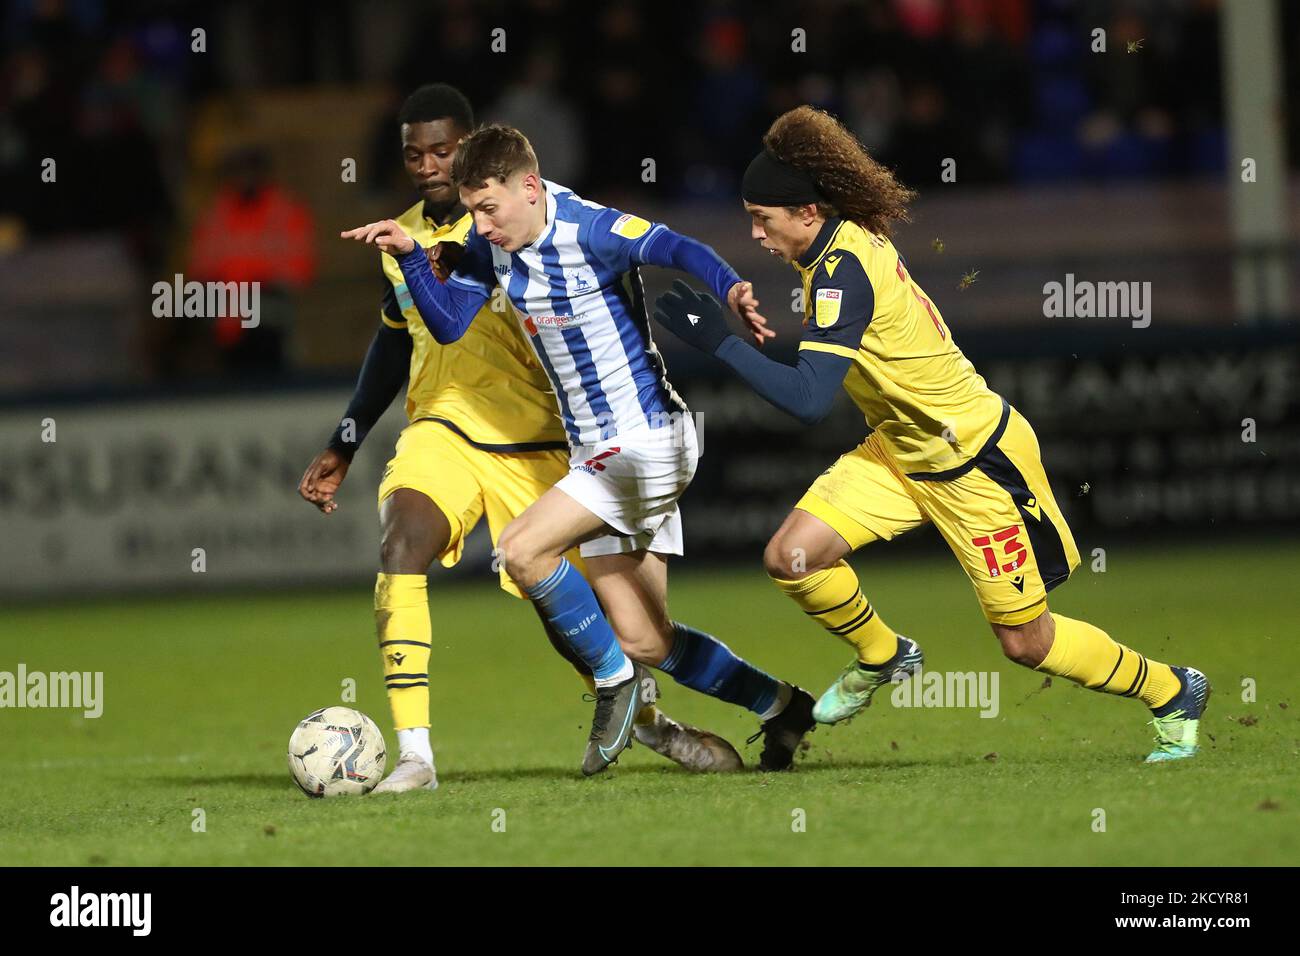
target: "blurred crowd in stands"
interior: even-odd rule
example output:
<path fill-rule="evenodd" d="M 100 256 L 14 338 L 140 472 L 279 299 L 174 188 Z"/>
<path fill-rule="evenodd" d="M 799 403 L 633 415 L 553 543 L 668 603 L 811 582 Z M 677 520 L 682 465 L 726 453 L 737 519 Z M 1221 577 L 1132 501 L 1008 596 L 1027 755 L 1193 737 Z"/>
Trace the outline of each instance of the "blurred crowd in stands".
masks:
<path fill-rule="evenodd" d="M 109 229 L 123 235 L 149 274 L 176 258 L 167 247 L 185 241 L 190 268 L 219 277 L 258 277 L 290 286 L 311 281 L 310 212 L 294 203 L 292 170 L 266 168 L 263 155 L 231 152 L 221 190 L 190 209 L 191 127 L 196 106 L 217 96 L 304 87 L 380 87 L 390 115 L 377 120 L 360 176 L 371 192 L 405 196 L 392 119 L 406 91 L 440 79 L 460 85 L 484 118 L 514 122 L 532 133 L 548 177 L 603 198 L 653 190 L 656 200 L 734 199 L 737 179 L 773 116 L 805 101 L 833 110 L 907 183 L 922 186 L 937 181 L 943 158 L 958 158 L 962 184 L 1104 181 L 1213 175 L 1225 163 L 1217 0 L 807 0 L 666 4 L 643 0 L 446 0 L 426 3 L 368 0 L 273 4 L 242 0 L 207 5 L 141 0 L 13 0 L 5 5 L 0 56 L 0 255 L 31 238 Z M 297 225 L 304 238 L 292 268 L 256 262 L 271 253 L 252 242 L 233 260 L 221 251 L 271 207 Z M 1287 85 L 1297 90 L 1298 5 L 1284 3 Z M 43 158 L 56 157 L 58 190 L 39 186 Z M 638 176 L 645 158 L 655 159 L 655 185 L 647 188 Z M 1105 30 L 1106 53 L 1091 50 L 1097 28 Z M 1291 157 L 1300 156 L 1292 109 Z M 194 52 L 195 28 L 202 28 L 204 52 Z"/>

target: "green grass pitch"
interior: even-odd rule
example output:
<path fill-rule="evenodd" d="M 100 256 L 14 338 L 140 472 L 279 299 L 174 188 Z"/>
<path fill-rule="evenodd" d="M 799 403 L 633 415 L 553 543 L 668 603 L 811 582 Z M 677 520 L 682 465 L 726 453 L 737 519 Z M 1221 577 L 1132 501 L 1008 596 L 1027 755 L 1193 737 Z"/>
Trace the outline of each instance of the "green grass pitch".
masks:
<path fill-rule="evenodd" d="M 604 775 L 588 780 L 577 772 L 590 711 L 577 680 L 549 648 L 528 607 L 485 584 L 434 587 L 433 731 L 442 787 L 399 797 L 307 800 L 291 785 L 284 746 L 298 718 L 337 701 L 344 678 L 356 679 L 359 708 L 375 717 L 395 745 L 380 676 L 367 590 L 155 598 L 11 609 L 0 615 L 0 670 L 103 670 L 104 716 L 89 720 L 70 710 L 0 709 L 0 863 L 12 865 L 255 864 L 773 864 L 840 865 L 910 864 L 1145 865 L 1294 864 L 1300 857 L 1300 701 L 1296 701 L 1296 544 L 1241 545 L 1219 549 L 1110 550 L 1105 574 L 1083 569 L 1052 598 L 1056 610 L 1092 620 L 1151 657 L 1202 667 L 1216 686 L 1196 760 L 1144 767 L 1151 729 L 1141 704 L 1090 693 L 1060 680 L 1042 690 L 1043 677 L 1004 662 L 961 573 L 935 542 L 934 557 L 894 561 L 885 548 L 856 561 L 867 594 L 895 628 L 923 642 L 931 669 L 1000 672 L 1000 714 L 985 720 L 972 709 L 902 709 L 886 694 L 850 725 L 818 729 L 792 774 L 689 775 L 639 746 Z M 673 614 L 715 633 L 760 666 L 819 693 L 848 658 L 845 647 L 813 626 L 753 568 L 695 572 L 683 563 L 670 587 Z M 743 741 L 757 726 L 753 717 L 663 679 L 667 712 L 728 736 L 752 765 L 758 753 Z M 1243 701 L 1244 678 L 1257 681 L 1257 701 Z M 195 808 L 205 812 L 206 832 L 192 830 Z"/>

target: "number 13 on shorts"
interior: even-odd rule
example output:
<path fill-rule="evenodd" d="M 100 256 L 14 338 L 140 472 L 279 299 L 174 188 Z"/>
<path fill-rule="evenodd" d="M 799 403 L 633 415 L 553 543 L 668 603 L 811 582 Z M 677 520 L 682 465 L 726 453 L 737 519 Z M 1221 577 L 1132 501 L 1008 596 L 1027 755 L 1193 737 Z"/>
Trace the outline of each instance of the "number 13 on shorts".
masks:
<path fill-rule="evenodd" d="M 1027 548 L 1019 539 L 1022 530 L 1021 526 L 1017 524 L 992 534 L 973 537 L 970 542 L 982 550 L 990 576 L 995 578 L 1004 573 L 1013 573 L 1022 567 L 1028 556 Z M 1001 545 L 1002 555 L 1011 558 L 1009 563 L 1003 564 L 994 545 Z"/>

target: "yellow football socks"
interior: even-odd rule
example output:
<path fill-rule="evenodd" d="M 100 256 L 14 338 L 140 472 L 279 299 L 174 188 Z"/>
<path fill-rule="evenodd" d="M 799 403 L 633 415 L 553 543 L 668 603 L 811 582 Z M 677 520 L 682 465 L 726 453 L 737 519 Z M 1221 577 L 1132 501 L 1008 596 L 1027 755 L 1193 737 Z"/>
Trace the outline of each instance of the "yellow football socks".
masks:
<path fill-rule="evenodd" d="M 430 657 L 431 629 L 427 597 L 427 582 L 424 574 L 392 574 L 378 573 L 376 583 L 374 604 L 377 633 L 394 726 L 397 730 L 429 726 L 429 699 L 428 666 Z M 658 713 L 657 707 L 652 703 L 640 709 L 634 721 L 640 725 L 653 725 Z M 590 674 L 579 671 L 578 675 L 591 693 L 595 693 L 594 680 Z"/>
<path fill-rule="evenodd" d="M 846 562 L 842 560 L 832 567 L 796 580 L 787 580 L 773 577 L 774 583 L 829 632 L 853 645 L 861 663 L 870 667 L 885 663 L 895 656 L 898 646 L 897 635 L 881 619 L 861 592 L 857 576 Z"/>
<path fill-rule="evenodd" d="M 1035 669 L 1071 680 L 1086 687 L 1109 694 L 1140 699 L 1150 708 L 1157 708 L 1169 702 L 1181 689 L 1180 681 L 1168 665 L 1148 658 L 1115 641 L 1094 625 L 1052 613 L 1055 624 L 1055 638 L 1047 656 Z"/>
<path fill-rule="evenodd" d="M 431 624 L 428 607 L 426 575 L 422 574 L 392 574 L 378 573 L 374 603 L 376 626 L 386 684 L 395 730 L 429 726 L 429 692 L 428 671 L 431 641 Z"/>

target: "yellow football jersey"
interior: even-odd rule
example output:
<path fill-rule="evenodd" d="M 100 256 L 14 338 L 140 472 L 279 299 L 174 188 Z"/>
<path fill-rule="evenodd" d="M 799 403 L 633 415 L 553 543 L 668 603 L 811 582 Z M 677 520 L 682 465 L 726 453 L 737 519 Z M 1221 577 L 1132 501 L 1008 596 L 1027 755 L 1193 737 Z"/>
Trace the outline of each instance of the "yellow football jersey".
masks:
<path fill-rule="evenodd" d="M 530 451 L 568 446 L 553 389 L 513 315 L 494 312 L 489 301 L 461 339 L 450 345 L 439 345 L 425 326 L 411 298 L 397 261 L 387 254 L 380 253 L 387 287 L 380 319 L 392 328 L 406 328 L 413 341 L 406 406 L 409 421 L 436 420 L 456 431 L 473 444 L 492 451 Z M 464 242 L 472 223 L 468 213 L 452 223 L 440 226 L 425 215 L 423 201 L 412 206 L 395 221 L 425 249 L 437 242 Z"/>
<path fill-rule="evenodd" d="M 963 466 L 975 456 L 998 427 L 1005 402 L 988 386 L 953 340 L 938 309 L 911 278 L 894 245 L 886 238 L 872 233 L 852 222 L 836 218 L 826 222 L 807 252 L 794 264 L 803 281 L 806 331 L 799 348 L 826 351 L 853 359 L 843 385 L 903 473 L 931 475 Z"/>

